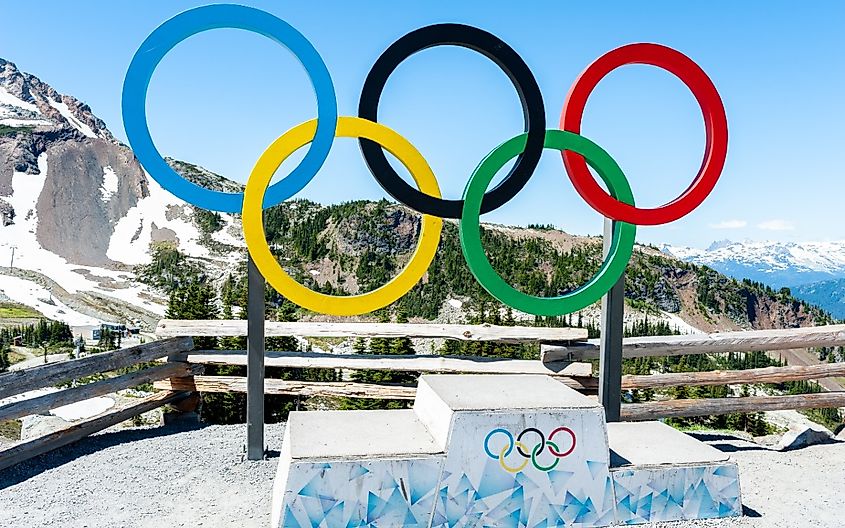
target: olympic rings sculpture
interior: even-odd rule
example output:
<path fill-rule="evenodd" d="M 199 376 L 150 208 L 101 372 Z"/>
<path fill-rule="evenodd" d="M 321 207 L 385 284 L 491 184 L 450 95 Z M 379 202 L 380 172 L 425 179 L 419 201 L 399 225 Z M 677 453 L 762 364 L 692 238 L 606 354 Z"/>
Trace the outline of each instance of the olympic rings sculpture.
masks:
<path fill-rule="evenodd" d="M 562 458 L 569 456 L 575 450 L 577 441 L 575 433 L 569 427 L 561 426 L 552 431 L 547 437 L 541 430 L 533 427 L 527 428 L 520 432 L 515 439 L 511 432 L 503 428 L 495 428 L 486 435 L 483 445 L 485 453 L 491 458 L 499 461 L 500 466 L 507 472 L 516 473 L 524 470 L 529 462 L 538 470 L 546 472 L 553 470 Z M 558 433 L 567 433 L 570 438 L 570 447 L 561 453 L 559 445 L 552 440 Z M 546 466 L 541 465 L 536 459 L 546 448 L 554 458 L 553 462 Z M 508 442 L 499 449 L 491 450 L 491 439 L 498 435 L 503 435 Z M 521 441 L 526 434 L 532 434 L 540 438 L 534 447 L 530 449 Z M 510 456 L 514 449 L 523 460 L 518 465 L 508 465 L 506 458 Z"/>
<path fill-rule="evenodd" d="M 637 225 L 663 225 L 685 216 L 701 204 L 715 186 L 721 174 L 727 154 L 728 131 L 726 115 L 719 93 L 705 72 L 686 55 L 665 46 L 647 43 L 628 44 L 597 58 L 575 81 L 565 100 L 558 129 L 546 129 L 544 100 L 532 71 L 512 47 L 485 30 L 461 24 L 436 24 L 412 31 L 389 46 L 375 62 L 364 83 L 356 117 L 338 115 L 335 89 L 326 65 L 311 43 L 291 25 L 264 11 L 239 5 L 219 4 L 190 9 L 164 22 L 147 37 L 131 60 L 123 85 L 122 112 L 128 140 L 142 166 L 163 188 L 192 205 L 215 211 L 242 214 L 244 235 L 251 258 L 269 283 L 280 293 L 305 309 L 333 315 L 357 315 L 380 309 L 396 301 L 418 283 L 435 257 L 444 218 L 459 219 L 460 243 L 469 268 L 483 288 L 500 301 L 526 313 L 551 316 L 579 311 L 600 299 L 622 276 L 633 251 Z M 243 193 L 227 193 L 206 189 L 183 178 L 169 166 L 153 144 L 146 120 L 146 96 L 151 76 L 162 58 L 177 44 L 195 34 L 217 28 L 236 28 L 266 36 L 291 51 L 308 72 L 317 98 L 317 118 L 293 127 L 273 142 L 255 164 Z M 316 176 L 328 156 L 335 137 L 357 137 L 366 164 L 382 188 L 399 202 L 424 215 L 418 245 L 404 269 L 387 284 L 361 295 L 332 296 L 312 291 L 289 276 L 271 253 L 263 226 L 262 211 L 294 196 Z M 480 53 L 498 65 L 515 86 L 523 108 L 525 132 L 502 143 L 483 159 L 470 177 L 461 200 L 443 199 L 435 176 L 424 157 L 404 137 L 377 121 L 380 97 L 390 75 L 404 59 L 424 49 L 443 45 L 461 46 Z M 608 153 L 580 133 L 582 115 L 591 92 L 605 75 L 627 64 L 647 64 L 662 68 L 680 79 L 694 95 L 701 108 L 706 130 L 705 152 L 700 169 L 688 188 L 677 199 L 656 208 L 638 208 L 626 176 Z M 493 269 L 482 246 L 479 215 L 496 209 L 511 200 L 533 175 L 544 149 L 560 150 L 566 172 L 577 192 L 592 208 L 615 223 L 610 248 L 598 272 L 586 284 L 564 295 L 546 298 L 528 295 L 511 286 Z M 286 157 L 307 144 L 309 150 L 297 166 L 279 182 L 269 185 L 273 176 Z M 389 164 L 383 150 L 391 152 L 410 172 L 418 189 L 407 184 Z M 497 171 L 515 157 L 514 165 L 498 185 L 487 190 Z M 508 449 L 516 448 L 523 457 L 527 451 L 517 438 Z M 609 192 L 596 183 L 587 165 L 599 175 Z"/>

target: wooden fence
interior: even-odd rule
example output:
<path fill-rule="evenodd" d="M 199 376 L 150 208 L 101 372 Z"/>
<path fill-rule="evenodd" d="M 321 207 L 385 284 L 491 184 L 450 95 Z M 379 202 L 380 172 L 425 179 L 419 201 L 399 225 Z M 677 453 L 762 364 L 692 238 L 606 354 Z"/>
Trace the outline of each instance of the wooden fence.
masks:
<path fill-rule="evenodd" d="M 20 443 L 0 452 L 0 469 L 68 443 L 162 405 L 179 401 L 191 392 L 247 392 L 247 377 L 196 375 L 196 365 L 247 365 L 248 353 L 242 350 L 193 350 L 192 336 L 246 336 L 247 321 L 163 321 L 156 332 L 162 341 L 0 375 L 0 399 L 106 371 L 113 371 L 142 363 L 158 361 L 148 368 L 40 396 L 18 399 L 0 406 L 0 421 L 14 419 L 151 381 L 161 392 L 73 425 L 69 429 Z M 346 355 L 312 352 L 268 351 L 263 355 L 266 367 L 338 369 L 345 371 L 361 369 L 434 373 L 546 374 L 579 391 L 591 394 L 599 387 L 591 363 L 583 361 L 597 356 L 597 343 L 587 340 L 585 329 L 456 325 L 339 323 L 266 323 L 266 336 L 331 337 L 394 337 L 435 338 L 513 343 L 541 343 L 542 361 L 485 357 L 420 355 L 404 356 Z M 779 350 L 845 345 L 845 325 L 823 327 L 686 336 L 634 338 L 624 340 L 622 350 L 624 357 Z M 630 404 L 622 406 L 622 420 L 635 420 L 786 409 L 845 407 L 845 392 L 828 392 L 817 394 L 708 399 L 686 399 Z M 657 389 L 675 386 L 700 386 L 751 383 L 765 383 L 845 377 L 845 364 L 774 367 L 734 371 L 694 372 L 621 377 L 622 389 Z M 411 386 L 383 385 L 348 381 L 316 382 L 264 379 L 264 394 L 358 397 L 413 400 L 415 388 Z"/>
<path fill-rule="evenodd" d="M 599 385 L 590 365 L 582 360 L 598 357 L 598 341 L 583 339 L 583 334 L 569 334 L 572 329 L 480 326 L 422 325 L 299 323 L 267 323 L 267 335 L 282 335 L 346 337 L 439 337 L 457 339 L 542 343 L 542 361 L 478 357 L 417 355 L 404 356 L 344 355 L 308 352 L 270 351 L 265 353 L 265 366 L 295 368 L 362 369 L 435 373 L 548 374 L 580 392 L 594 393 Z M 845 324 L 818 327 L 693 335 L 627 338 L 622 345 L 623 357 L 668 356 L 691 354 L 782 350 L 845 345 Z M 622 405 L 622 419 L 634 421 L 668 417 L 695 416 L 769 410 L 845 407 L 845 391 L 806 395 L 676 400 Z M 622 389 L 657 389 L 678 386 L 701 386 L 766 383 L 845 377 L 845 364 L 773 367 L 741 370 L 622 376 Z M 414 399 L 415 387 L 347 382 L 312 382 L 266 379 L 263 386 L 266 394 L 363 397 L 381 399 Z M 158 329 L 159 336 L 187 335 L 208 336 L 220 331 L 231 336 L 246 336 L 246 321 L 162 321 Z M 246 392 L 246 378 L 231 376 L 195 376 L 157 382 L 155 387 L 167 390 L 193 390 L 207 392 Z M 194 364 L 247 365 L 247 352 L 243 350 L 200 350 L 187 353 L 186 362 Z"/>
<path fill-rule="evenodd" d="M 13 400 L 0 406 L 0 421 L 18 418 L 32 414 L 45 413 L 54 408 L 136 386 L 140 384 L 167 378 L 176 380 L 191 373 L 190 365 L 185 362 L 169 362 L 92 383 L 67 388 L 40 396 L 18 399 L 11 397 L 85 377 L 144 364 L 166 357 L 174 358 L 193 349 L 193 340 L 189 337 L 178 337 L 114 351 L 94 354 L 82 358 L 0 374 L 0 400 L 8 398 Z M 80 421 L 63 430 L 20 442 L 0 452 L 0 469 L 68 444 L 136 416 L 167 404 L 175 403 L 188 394 L 176 391 L 163 391 L 119 406 L 99 416 Z"/>

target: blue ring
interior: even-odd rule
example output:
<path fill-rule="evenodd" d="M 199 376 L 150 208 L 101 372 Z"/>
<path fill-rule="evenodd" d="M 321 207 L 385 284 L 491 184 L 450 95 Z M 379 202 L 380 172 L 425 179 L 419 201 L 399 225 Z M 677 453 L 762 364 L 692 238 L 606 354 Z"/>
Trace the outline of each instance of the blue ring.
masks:
<path fill-rule="evenodd" d="M 509 445 L 507 450 L 504 456 L 509 456 L 513 450 L 515 444 L 513 436 L 508 430 L 501 428 L 496 428 L 489 432 L 486 437 L 484 441 L 484 450 L 488 456 L 494 459 L 498 459 L 500 455 L 493 455 L 489 449 L 489 441 L 492 436 L 496 433 L 504 433 L 508 437 L 509 441 Z"/>
<path fill-rule="evenodd" d="M 194 34 L 213 29 L 228 28 L 241 29 L 263 35 L 286 47 L 301 63 L 309 75 L 317 97 L 318 109 L 318 122 L 315 136 L 306 155 L 291 173 L 268 189 L 263 204 L 264 208 L 271 207 L 289 198 L 304 188 L 318 172 L 327 158 L 334 140 L 337 121 L 337 102 L 334 87 L 326 65 L 314 47 L 301 33 L 284 21 L 266 12 L 248 7 L 229 4 L 217 4 L 188 10 L 166 21 L 150 34 L 135 53 L 125 78 L 122 96 L 122 113 L 126 134 L 133 151 L 144 168 L 162 187 L 186 202 L 210 210 L 237 214 L 242 211 L 243 193 L 228 193 L 206 189 L 183 178 L 168 165 L 155 147 L 149 132 L 146 115 L 146 96 L 152 74 L 163 57 L 176 45 Z"/>

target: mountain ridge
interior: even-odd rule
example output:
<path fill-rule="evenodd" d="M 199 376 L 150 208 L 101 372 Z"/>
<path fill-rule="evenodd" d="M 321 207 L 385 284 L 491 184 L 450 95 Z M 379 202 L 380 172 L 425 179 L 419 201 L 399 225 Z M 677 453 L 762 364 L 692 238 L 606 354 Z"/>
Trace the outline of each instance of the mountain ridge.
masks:
<path fill-rule="evenodd" d="M 845 277 L 845 241 L 821 242 L 804 242 L 750 241 L 736 242 L 728 240 L 722 240 L 713 243 L 706 249 L 667 245 L 660 246 L 663 252 L 685 261 L 708 266 L 730 276 L 749 279 L 766 283 L 774 287 L 790 287 L 819 281 Z"/>

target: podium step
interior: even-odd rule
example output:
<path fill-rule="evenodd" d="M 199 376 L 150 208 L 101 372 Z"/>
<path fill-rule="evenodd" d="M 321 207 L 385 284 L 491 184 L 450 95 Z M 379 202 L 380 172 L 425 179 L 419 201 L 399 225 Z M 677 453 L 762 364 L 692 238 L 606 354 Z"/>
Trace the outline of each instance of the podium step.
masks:
<path fill-rule="evenodd" d="M 610 423 L 608 427 L 611 467 L 616 505 L 617 523 L 637 524 L 661 521 L 739 516 L 742 512 L 737 464 L 730 461 L 728 455 L 663 423 L 658 422 Z"/>
<path fill-rule="evenodd" d="M 445 455 L 413 410 L 373 410 L 369 411 L 319 411 L 290 413 L 274 486 L 272 520 L 272 527 L 305 527 L 404 526 L 428 528 L 435 500 L 435 487 L 441 475 Z"/>
<path fill-rule="evenodd" d="M 473 413 L 477 415 L 515 411 L 521 414 L 527 411 L 540 411 L 546 409 L 554 409 L 559 411 L 589 409 L 597 413 L 604 413 L 596 400 L 589 398 L 546 375 L 426 375 L 420 377 L 414 406 L 414 410 L 440 446 L 445 449 L 456 413 Z"/>
<path fill-rule="evenodd" d="M 295 460 L 329 458 L 385 457 L 443 453 L 426 427 L 413 410 L 363 410 L 359 411 L 315 411 L 290 413 L 287 427 L 291 435 L 291 457 Z"/>

